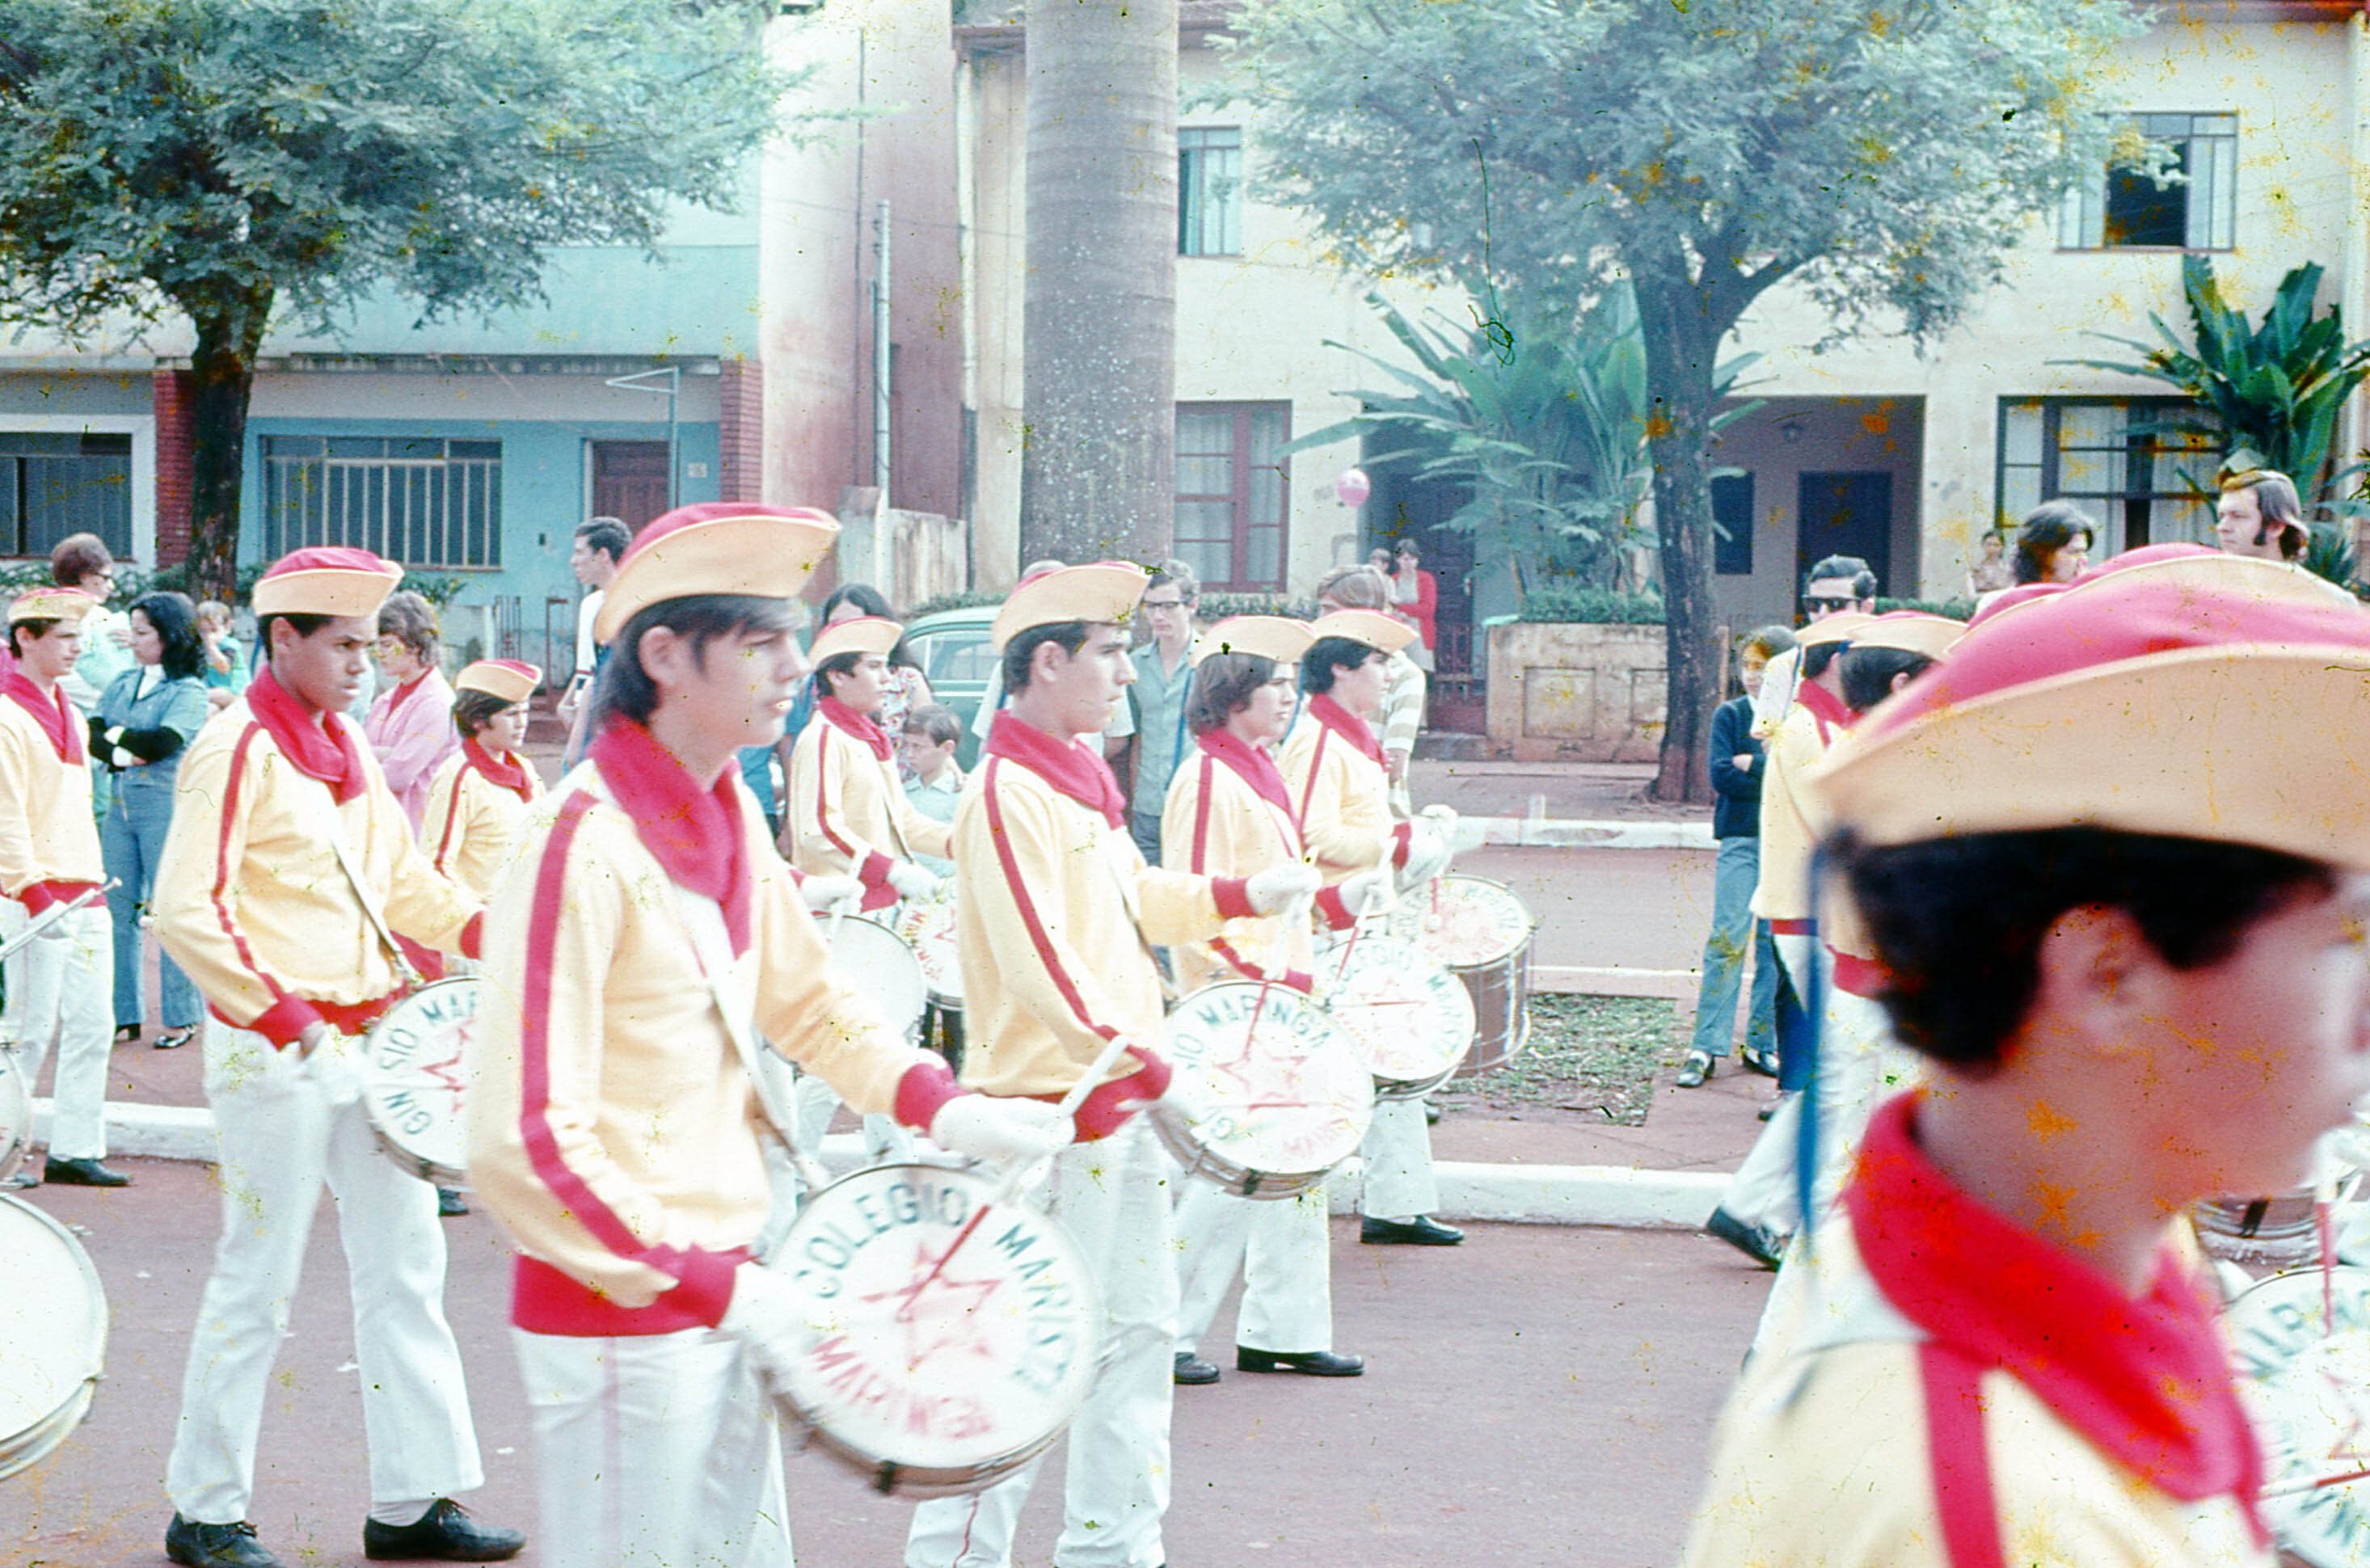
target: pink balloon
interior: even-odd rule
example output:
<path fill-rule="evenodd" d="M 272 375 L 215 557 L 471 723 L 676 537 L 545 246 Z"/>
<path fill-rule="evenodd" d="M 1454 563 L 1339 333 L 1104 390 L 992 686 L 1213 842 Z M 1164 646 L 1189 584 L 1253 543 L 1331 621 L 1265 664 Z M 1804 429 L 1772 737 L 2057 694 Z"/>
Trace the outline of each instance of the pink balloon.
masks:
<path fill-rule="evenodd" d="M 1373 490 L 1369 478 L 1362 469 L 1353 467 L 1343 471 L 1335 483 L 1336 496 L 1344 505 L 1354 508 L 1363 505 Z"/>

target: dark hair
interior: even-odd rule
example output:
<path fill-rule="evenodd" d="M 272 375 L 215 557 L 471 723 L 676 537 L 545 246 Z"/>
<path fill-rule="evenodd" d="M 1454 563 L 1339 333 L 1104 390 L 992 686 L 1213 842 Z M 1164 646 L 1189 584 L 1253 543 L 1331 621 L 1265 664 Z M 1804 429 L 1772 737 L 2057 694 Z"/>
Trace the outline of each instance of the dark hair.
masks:
<path fill-rule="evenodd" d="M 258 641 L 262 657 L 268 663 L 271 650 L 274 622 L 286 622 L 298 638 L 308 638 L 338 617 L 314 613 L 280 612 L 262 616 L 258 622 Z"/>
<path fill-rule="evenodd" d="M 452 709 L 454 722 L 460 734 L 466 738 L 474 738 L 496 718 L 518 705 L 493 693 L 472 689 L 465 689 L 456 693 Z"/>
<path fill-rule="evenodd" d="M 836 688 L 827 676 L 852 674 L 865 655 L 861 650 L 852 650 L 831 657 L 815 666 L 813 675 L 817 697 L 836 697 Z"/>
<path fill-rule="evenodd" d="M 869 584 L 856 582 L 838 586 L 823 601 L 819 620 L 824 625 L 829 625 L 834 611 L 844 604 L 853 604 L 863 616 L 886 619 L 895 619 L 892 607 L 884 595 Z M 902 634 L 886 657 L 891 665 L 921 669 Z"/>
<path fill-rule="evenodd" d="M 1875 647 L 1846 647 L 1839 674 L 1845 705 L 1856 714 L 1874 707 L 1892 693 L 1895 678 L 1904 674 L 1915 676 L 1935 663 L 1931 656 L 1906 650 Z"/>
<path fill-rule="evenodd" d="M 1329 636 L 1317 640 L 1301 661 L 1299 681 L 1301 690 L 1312 696 L 1331 691 L 1340 669 L 1357 669 L 1376 654 L 1377 651 L 1367 644 L 1349 638 Z"/>
<path fill-rule="evenodd" d="M 951 709 L 938 704 L 926 704 L 909 709 L 902 726 L 903 733 L 921 733 L 934 744 L 939 744 L 959 742 L 962 735 L 961 721 Z"/>
<path fill-rule="evenodd" d="M 1004 650 L 1002 667 L 1005 689 L 1007 695 L 1025 690 L 1030 682 L 1035 650 L 1051 641 L 1075 656 L 1087 643 L 1089 623 L 1079 621 L 1033 627 L 1016 635 Z"/>
<path fill-rule="evenodd" d="M 1855 600 L 1866 601 L 1873 599 L 1879 591 L 1879 581 L 1865 559 L 1853 556 L 1836 555 L 1823 559 L 1809 569 L 1804 579 L 1806 593 L 1810 583 L 1821 581 L 1851 580 Z"/>
<path fill-rule="evenodd" d="M 67 536 L 53 548 L 51 558 L 52 581 L 58 586 L 77 588 L 90 575 L 110 571 L 114 563 L 108 548 L 96 534 L 85 532 Z"/>
<path fill-rule="evenodd" d="M 50 630 L 59 623 L 59 617 L 42 617 L 12 622 L 8 628 L 8 644 L 11 656 L 21 656 L 22 651 L 19 640 L 20 632 L 26 640 L 37 640 L 47 635 Z"/>
<path fill-rule="evenodd" d="M 1260 654 L 1231 651 L 1211 654 L 1196 667 L 1188 698 L 1185 717 L 1189 728 L 1196 734 L 1222 728 L 1232 715 L 1246 709 L 1254 694 L 1274 678 L 1277 667 L 1274 660 Z"/>
<path fill-rule="evenodd" d="M 2308 533 L 2295 483 L 2287 474 L 2266 468 L 2254 468 L 2230 474 L 2221 481 L 2220 491 L 2226 494 L 2243 490 L 2253 491 L 2261 520 L 2254 544 L 2261 545 L 2271 529 L 2280 529 L 2279 546 L 2284 559 L 2294 559 L 2304 551 Z"/>
<path fill-rule="evenodd" d="M 1198 603 L 1201 593 L 1200 582 L 1191 564 L 1179 559 L 1171 559 L 1163 561 L 1154 569 L 1145 589 L 1146 594 L 1157 588 L 1173 585 L 1179 588 L 1182 602 L 1189 607 Z"/>
<path fill-rule="evenodd" d="M 650 605 L 634 613 L 615 639 L 598 677 L 593 696 L 592 727 L 595 732 L 616 716 L 645 723 L 658 707 L 661 692 L 639 659 L 639 640 L 651 629 L 662 627 L 689 640 L 696 664 L 704 670 L 706 651 L 712 641 L 749 631 L 777 633 L 794 629 L 800 617 L 793 601 L 769 596 L 714 594 L 685 595 Z"/>
<path fill-rule="evenodd" d="M 631 545 L 631 533 L 620 519 L 608 516 L 596 516 L 579 525 L 574 532 L 575 538 L 583 541 L 588 548 L 607 553 L 614 563 L 622 558 Z"/>
<path fill-rule="evenodd" d="M 1843 642 L 1822 642 L 1801 647 L 1799 663 L 1799 674 L 1801 679 L 1814 679 L 1822 675 L 1829 665 L 1849 644 Z"/>
<path fill-rule="evenodd" d="M 2004 1049 L 2031 1009 L 2039 984 L 2038 946 L 2051 926 L 2068 911 L 2096 905 L 2125 911 L 2157 953 L 2175 970 L 2192 971 L 2221 962 L 2237 951 L 2249 927 L 2304 894 L 2334 890 L 2334 873 L 2321 862 L 2247 845 L 2082 827 L 1948 836 L 1893 847 L 1870 847 L 1843 834 L 1828 844 L 1886 973 L 1880 998 L 1904 1044 L 1977 1077 L 1997 1070 Z"/>
<path fill-rule="evenodd" d="M 2017 535 L 2013 571 L 2015 583 L 2021 585 L 2045 581 L 2052 558 L 2078 536 L 2088 539 L 2094 537 L 2095 524 L 2077 507 L 2062 500 L 2043 502 L 2025 517 Z"/>
<path fill-rule="evenodd" d="M 159 664 L 168 678 L 201 678 L 204 665 L 204 645 L 197 625 L 195 607 L 187 596 L 177 592 L 164 591 L 148 594 L 130 606 L 130 613 L 142 615 L 157 633 L 163 645 Z"/>

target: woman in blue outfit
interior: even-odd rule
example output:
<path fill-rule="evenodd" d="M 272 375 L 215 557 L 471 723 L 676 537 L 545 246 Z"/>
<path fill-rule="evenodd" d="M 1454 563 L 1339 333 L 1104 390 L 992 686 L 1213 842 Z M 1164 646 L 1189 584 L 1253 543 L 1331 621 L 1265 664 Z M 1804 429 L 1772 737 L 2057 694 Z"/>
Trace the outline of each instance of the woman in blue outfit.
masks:
<path fill-rule="evenodd" d="M 180 594 L 167 592 L 144 596 L 129 612 L 133 665 L 109 683 L 90 721 L 91 755 L 113 777 L 113 795 L 100 826 L 106 871 L 118 882 L 108 896 L 114 931 L 114 1011 L 117 1043 L 138 1039 L 143 1028 L 141 914 L 144 913 L 171 818 L 179 755 L 211 713 L 203 675 L 205 651 L 191 602 Z M 199 1021 L 201 1002 L 195 987 L 170 957 L 160 953 L 162 1031 L 154 1043 L 161 1050 L 187 1043 Z"/>

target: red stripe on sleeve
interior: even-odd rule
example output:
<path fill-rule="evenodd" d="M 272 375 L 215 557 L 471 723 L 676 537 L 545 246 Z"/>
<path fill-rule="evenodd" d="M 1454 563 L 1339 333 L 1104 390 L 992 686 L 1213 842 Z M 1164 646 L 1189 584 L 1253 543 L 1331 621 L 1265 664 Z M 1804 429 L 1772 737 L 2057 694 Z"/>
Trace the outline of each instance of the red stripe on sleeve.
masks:
<path fill-rule="evenodd" d="M 1331 732 L 1328 727 L 1318 724 L 1317 739 L 1312 749 L 1310 767 L 1304 786 L 1297 812 L 1301 830 L 1305 836 L 1307 829 L 1307 815 L 1313 794 L 1322 766 L 1322 760 Z"/>
<path fill-rule="evenodd" d="M 435 870 L 441 873 L 447 873 L 447 856 L 453 841 L 455 825 L 461 814 L 461 794 L 463 783 L 468 770 L 466 762 L 454 772 L 446 819 L 432 861 Z"/>
<path fill-rule="evenodd" d="M 827 721 L 823 721 L 816 750 L 815 813 L 818 827 L 831 844 L 844 855 L 856 859 L 855 847 L 834 829 L 827 803 L 826 784 L 828 767 L 827 750 L 833 743 L 833 731 Z"/>
<path fill-rule="evenodd" d="M 1191 870 L 1196 874 L 1206 874 L 1206 851 L 1215 761 L 1212 754 L 1204 752 L 1202 755 L 1191 864 Z"/>

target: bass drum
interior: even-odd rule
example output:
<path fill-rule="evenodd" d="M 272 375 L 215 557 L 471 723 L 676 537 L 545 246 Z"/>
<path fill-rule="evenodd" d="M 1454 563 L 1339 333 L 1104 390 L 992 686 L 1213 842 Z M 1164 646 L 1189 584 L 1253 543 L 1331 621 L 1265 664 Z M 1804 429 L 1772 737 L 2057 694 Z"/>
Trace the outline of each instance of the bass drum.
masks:
<path fill-rule="evenodd" d="M 978 1492 L 1023 1468 L 1067 1429 L 1099 1366 L 1101 1308 L 1095 1279 L 1069 1236 L 1050 1216 L 1017 1202 L 996 1202 L 996 1182 L 963 1170 L 903 1163 L 858 1170 L 811 1195 L 767 1263 L 801 1292 L 812 1341 L 805 1355 L 773 1384 L 777 1401 L 832 1454 L 863 1473 L 879 1491 L 936 1495 Z"/>
<path fill-rule="evenodd" d="M 2264 1452 L 2261 1515 L 2284 1552 L 2316 1568 L 2364 1568 L 2363 1544 L 2370 1533 L 2370 1271 L 2345 1266 L 2325 1271 L 2316 1267 L 2273 1274 L 2238 1294 L 2225 1314 L 2240 1388 Z"/>
<path fill-rule="evenodd" d="M 1372 1117 L 1372 1081 L 1364 1062 L 1337 1023 L 1305 997 L 1279 986 L 1236 980 L 1206 986 L 1183 997 L 1164 1023 L 1162 1046 L 1176 1073 L 1168 1093 L 1149 1109 L 1155 1131 L 1187 1171 L 1247 1198 L 1286 1199 L 1319 1185 L 1332 1168 L 1358 1150 Z"/>
<path fill-rule="evenodd" d="M 400 999 L 373 1025 L 362 1042 L 363 1106 L 382 1150 L 409 1173 L 445 1187 L 458 1187 L 466 1182 L 466 1055 L 477 1015 L 483 983 L 473 976 L 435 981 Z"/>
<path fill-rule="evenodd" d="M 1452 873 L 1413 892 L 1386 920 L 1387 934 L 1415 943 L 1458 977 L 1472 998 L 1476 1018 L 1474 1047 L 1455 1071 L 1457 1078 L 1470 1078 L 1506 1066 L 1526 1047 L 1530 1027 L 1531 957 L 1536 921 L 1522 900 L 1506 884 L 1477 876 Z"/>
<path fill-rule="evenodd" d="M 0 1193 L 0 1259 L 6 1259 L 10 1288 L 0 1292 L 0 1480 L 26 1470 L 57 1448 L 89 1412 L 104 1367 L 109 1314 L 98 1274 L 79 1242 L 63 1226 L 29 1203 Z"/>

